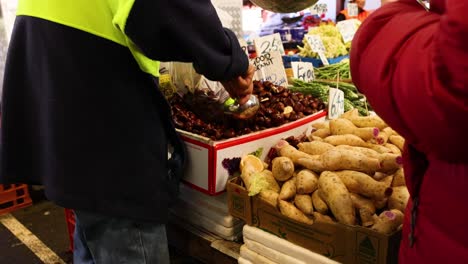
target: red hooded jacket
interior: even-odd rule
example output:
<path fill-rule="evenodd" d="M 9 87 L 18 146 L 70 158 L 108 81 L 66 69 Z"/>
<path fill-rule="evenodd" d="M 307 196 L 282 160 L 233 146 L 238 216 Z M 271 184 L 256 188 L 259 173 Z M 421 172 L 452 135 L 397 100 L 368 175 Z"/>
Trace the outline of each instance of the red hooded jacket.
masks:
<path fill-rule="evenodd" d="M 406 149 L 404 155 L 404 165 L 407 184 L 412 197 L 406 210 L 400 254 L 400 263 L 468 263 L 468 201 L 467 197 L 468 189 L 468 22 L 466 11 L 468 7 L 468 1 L 456 0 L 432 0 L 430 13 L 414 0 L 401 0 L 382 7 L 371 14 L 361 26 L 352 43 L 351 58 L 351 69 L 354 82 L 367 97 L 377 113 L 392 127 L 406 138 Z M 411 209 L 415 197 L 419 197 L 419 204 L 415 212 L 414 244 L 411 248 L 409 240 L 411 215 Z"/>

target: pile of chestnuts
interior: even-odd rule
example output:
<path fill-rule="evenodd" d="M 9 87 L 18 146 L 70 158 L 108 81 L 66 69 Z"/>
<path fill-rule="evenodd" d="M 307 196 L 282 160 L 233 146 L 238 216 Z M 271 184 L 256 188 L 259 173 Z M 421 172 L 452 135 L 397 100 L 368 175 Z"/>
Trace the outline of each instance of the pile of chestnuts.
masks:
<path fill-rule="evenodd" d="M 212 112 L 207 109 L 207 104 L 197 105 L 192 103 L 198 101 L 192 99 L 190 104 L 183 98 L 188 96 L 192 97 L 197 95 L 195 94 L 186 95 L 182 96 L 178 95 L 172 97 L 170 101 L 174 121 L 176 128 L 200 135 L 215 140 L 219 140 L 226 139 L 273 127 L 277 127 L 289 122 L 295 121 L 304 117 L 325 109 L 325 104 L 320 100 L 309 95 L 305 95 L 298 92 L 293 92 L 284 87 L 275 85 L 270 82 L 266 82 L 254 81 L 254 92 L 258 97 L 260 101 L 260 108 L 255 116 L 247 120 L 238 120 L 229 115 L 224 115 L 220 118 L 206 118 L 206 116 L 210 116 L 209 112 L 218 116 L 219 111 L 214 108 Z M 198 115 L 191 109 L 198 109 L 209 111 L 206 115 Z M 199 100 L 200 104 L 202 104 L 203 100 Z"/>

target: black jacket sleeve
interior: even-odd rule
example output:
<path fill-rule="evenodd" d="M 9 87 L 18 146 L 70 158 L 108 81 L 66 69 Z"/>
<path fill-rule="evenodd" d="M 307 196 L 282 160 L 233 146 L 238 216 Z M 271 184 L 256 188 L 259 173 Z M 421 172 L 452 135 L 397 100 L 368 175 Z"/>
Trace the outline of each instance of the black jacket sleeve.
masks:
<path fill-rule="evenodd" d="M 341 14 L 338 14 L 336 18 L 336 22 L 340 22 L 341 21 L 346 20 L 346 19 L 345 15 L 340 13 Z"/>
<path fill-rule="evenodd" d="M 193 62 L 196 71 L 212 80 L 220 81 L 229 80 L 247 72 L 249 60 L 241 48 L 233 31 L 223 28 L 214 8 L 209 0 L 136 0 L 126 22 L 125 33 L 149 58 L 161 61 L 172 61 Z"/>

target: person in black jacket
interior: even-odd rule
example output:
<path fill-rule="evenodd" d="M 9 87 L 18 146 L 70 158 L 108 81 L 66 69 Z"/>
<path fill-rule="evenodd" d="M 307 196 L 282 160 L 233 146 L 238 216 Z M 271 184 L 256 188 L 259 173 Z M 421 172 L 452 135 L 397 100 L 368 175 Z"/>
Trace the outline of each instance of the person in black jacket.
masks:
<path fill-rule="evenodd" d="M 170 1 L 132 0 L 109 1 L 99 0 L 61 1 L 57 0 L 20 0 L 7 58 L 1 106 L 2 113 L 0 163 L 0 183 L 44 184 L 46 197 L 59 205 L 76 211 L 75 247 L 74 263 L 169 263 L 165 225 L 168 218 L 168 209 L 177 197 L 179 180 L 182 175 L 186 158 L 184 145 L 176 133 L 172 123 L 170 107 L 158 88 L 157 70 L 151 60 L 192 62 L 196 70 L 210 79 L 222 82 L 232 97 L 239 98 L 241 103 L 248 100 L 253 88 L 252 79 L 254 71 L 233 32 L 223 27 L 210 0 L 174 0 Z M 168 149 L 174 150 L 168 161 Z"/>

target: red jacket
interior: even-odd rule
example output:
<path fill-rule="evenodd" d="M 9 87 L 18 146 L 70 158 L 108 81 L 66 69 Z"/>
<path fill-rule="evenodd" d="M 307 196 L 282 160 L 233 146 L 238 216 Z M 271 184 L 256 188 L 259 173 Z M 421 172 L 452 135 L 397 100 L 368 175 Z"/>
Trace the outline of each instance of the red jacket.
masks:
<path fill-rule="evenodd" d="M 390 125 L 406 138 L 407 148 L 404 154 L 406 181 L 413 199 L 416 195 L 416 190 L 419 189 L 419 203 L 415 225 L 415 243 L 413 247 L 409 246 L 410 215 L 412 200 L 406 210 L 400 254 L 400 263 L 468 263 L 468 169 L 468 56 L 468 20 L 466 16 L 468 1 L 454 0 L 431 0 L 431 12 L 426 12 L 415 0 L 401 0 L 382 7 L 371 14 L 361 26 L 352 43 L 351 56 L 351 68 L 353 79 L 358 88 L 366 95 L 377 113 Z M 418 189 L 416 183 L 421 180 L 422 184 Z"/>

